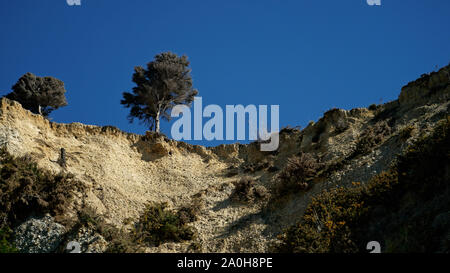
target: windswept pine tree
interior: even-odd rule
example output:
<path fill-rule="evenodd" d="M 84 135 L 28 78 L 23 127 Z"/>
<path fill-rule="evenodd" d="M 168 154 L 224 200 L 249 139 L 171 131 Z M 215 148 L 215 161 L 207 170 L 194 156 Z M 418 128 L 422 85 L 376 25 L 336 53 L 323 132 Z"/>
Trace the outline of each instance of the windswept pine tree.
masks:
<path fill-rule="evenodd" d="M 23 107 L 37 114 L 47 116 L 54 110 L 67 105 L 65 94 L 66 90 L 62 81 L 52 77 L 39 77 L 31 73 L 25 73 L 12 88 L 13 91 L 5 96 L 8 98 L 16 101 L 22 104 Z"/>
<path fill-rule="evenodd" d="M 160 121 L 161 117 L 170 121 L 170 110 L 176 105 L 182 104 L 189 105 L 198 93 L 193 87 L 188 58 L 185 55 L 180 57 L 173 53 L 169 52 L 165 52 L 155 56 L 154 60 L 147 64 L 147 69 L 140 66 L 135 67 L 132 81 L 137 85 L 132 89 L 132 93 L 124 92 L 121 102 L 125 107 L 130 108 L 129 119 L 131 123 L 136 118 L 147 124 L 152 131 L 160 132 Z"/>

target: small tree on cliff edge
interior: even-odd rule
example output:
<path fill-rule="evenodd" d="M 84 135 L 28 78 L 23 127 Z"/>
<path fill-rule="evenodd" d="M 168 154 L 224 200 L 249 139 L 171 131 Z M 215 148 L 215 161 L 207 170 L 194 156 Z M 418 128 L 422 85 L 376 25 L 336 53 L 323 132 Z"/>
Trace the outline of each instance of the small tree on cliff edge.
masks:
<path fill-rule="evenodd" d="M 67 105 L 65 94 L 64 82 L 52 77 L 38 77 L 31 73 L 25 73 L 12 88 L 13 91 L 5 96 L 8 98 L 16 101 L 22 104 L 23 107 L 37 114 L 41 114 L 47 117 L 52 111 L 60 107 Z"/>
<path fill-rule="evenodd" d="M 136 118 L 148 124 L 151 130 L 160 133 L 160 117 L 170 120 L 170 115 L 169 110 L 176 105 L 183 104 L 190 104 L 199 92 L 192 87 L 192 79 L 190 73 L 189 62 L 186 56 L 179 57 L 175 54 L 170 52 L 165 52 L 155 56 L 154 60 L 147 64 L 147 70 L 140 66 L 135 68 L 132 80 L 136 85 L 133 89 L 133 93 L 124 92 L 121 102 L 126 108 L 131 107 L 129 117 L 130 123 Z"/>

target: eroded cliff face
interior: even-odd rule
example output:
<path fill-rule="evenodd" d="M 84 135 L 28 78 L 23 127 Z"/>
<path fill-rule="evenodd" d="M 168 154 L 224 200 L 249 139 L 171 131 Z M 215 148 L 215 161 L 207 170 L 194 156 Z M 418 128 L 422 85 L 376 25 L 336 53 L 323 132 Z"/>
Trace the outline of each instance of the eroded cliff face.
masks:
<path fill-rule="evenodd" d="M 273 153 L 260 152 L 258 143 L 223 145 L 211 148 L 186 144 L 149 133 L 144 136 L 126 133 L 112 127 L 100 127 L 77 123 L 61 124 L 51 122 L 22 108 L 20 104 L 4 98 L 0 103 L 0 142 L 15 156 L 30 155 L 40 167 L 56 172 L 70 172 L 86 186 L 86 190 L 76 193 L 76 198 L 68 213 L 73 215 L 83 206 L 91 207 L 108 222 L 123 228 L 125 219 L 136 219 L 149 201 L 168 202 L 171 207 L 178 208 L 192 203 L 199 204 L 200 212 L 196 221 L 190 224 L 197 232 L 195 240 L 202 252 L 266 252 L 270 244 L 282 230 L 300 219 L 311 197 L 323 190 L 338 186 L 346 186 L 353 182 L 366 182 L 373 176 L 388 168 L 397 155 L 420 136 L 429 132 L 438 120 L 449 115 L 450 78 L 448 66 L 438 72 L 427 75 L 403 88 L 398 100 L 376 107 L 347 110 L 335 109 L 326 112 L 321 119 L 302 130 L 286 128 L 280 132 L 280 148 Z M 311 153 L 324 167 L 341 162 L 339 168 L 317 178 L 311 189 L 305 193 L 289 195 L 281 202 L 274 205 L 264 201 L 247 204 L 237 204 L 230 199 L 236 181 L 249 175 L 270 192 L 278 182 L 278 174 L 284 167 L 288 158 L 301 152 Z M 356 154 L 361 138 L 381 123 L 389 128 L 380 140 L 367 153 Z M 178 243 L 166 243 L 158 247 L 147 247 L 146 252 L 177 252 L 188 251 L 191 242 Z M 64 169 L 57 162 L 62 147 L 67 151 L 67 165 Z M 404 139 L 401 131 L 407 127 L 412 128 L 411 137 Z"/>
<path fill-rule="evenodd" d="M 193 193 L 197 192 L 206 186 L 217 183 L 214 175 L 227 166 L 221 162 L 213 159 L 208 162 L 204 159 L 210 158 L 212 153 L 201 147 L 195 148 L 185 145 L 190 151 L 182 147 L 177 147 L 177 142 L 167 141 L 162 137 L 148 137 L 125 133 L 115 128 L 84 125 L 79 123 L 61 124 L 51 122 L 42 117 L 25 110 L 16 102 L 3 99 L 1 105 L 0 137 L 10 153 L 17 156 L 29 155 L 38 162 L 39 166 L 56 172 L 64 171 L 72 173 L 87 185 L 90 190 L 84 193 L 87 203 L 114 223 L 119 225 L 124 218 L 137 216 L 139 211 L 147 201 L 169 201 L 176 205 L 182 203 Z M 61 148 L 66 149 L 67 159 L 67 166 L 64 170 L 57 162 Z"/>

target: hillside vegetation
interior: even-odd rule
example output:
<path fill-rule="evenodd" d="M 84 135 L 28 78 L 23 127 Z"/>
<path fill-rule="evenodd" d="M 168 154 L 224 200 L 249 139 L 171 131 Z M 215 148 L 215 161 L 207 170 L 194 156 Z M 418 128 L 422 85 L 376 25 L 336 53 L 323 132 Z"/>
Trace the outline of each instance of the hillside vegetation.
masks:
<path fill-rule="evenodd" d="M 440 122 L 431 135 L 423 137 L 406 150 L 405 154 L 398 156 L 396 163 L 392 168 L 375 176 L 366 184 L 354 183 L 353 187 L 339 187 L 322 193 L 313 199 L 302 218 L 301 222 L 287 229 L 285 233 L 280 236 L 282 243 L 277 250 L 283 252 L 343 252 L 347 253 L 356 252 L 364 252 L 367 242 L 374 240 L 382 243 L 385 252 L 439 252 L 448 253 L 450 249 L 450 190 L 450 116 Z"/>

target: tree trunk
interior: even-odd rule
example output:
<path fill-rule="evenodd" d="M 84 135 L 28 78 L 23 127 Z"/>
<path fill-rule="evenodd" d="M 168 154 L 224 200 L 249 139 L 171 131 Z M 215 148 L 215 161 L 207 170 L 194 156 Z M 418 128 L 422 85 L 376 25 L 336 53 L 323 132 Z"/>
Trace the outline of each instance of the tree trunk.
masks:
<path fill-rule="evenodd" d="M 66 163 L 66 152 L 64 148 L 61 148 L 60 151 L 60 157 L 58 161 L 60 162 L 58 162 L 61 167 L 66 168 L 67 164 Z"/>
<path fill-rule="evenodd" d="M 158 133 L 160 133 L 160 112 L 158 111 L 155 118 L 155 131 Z"/>

